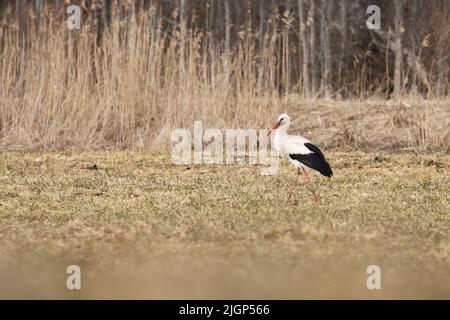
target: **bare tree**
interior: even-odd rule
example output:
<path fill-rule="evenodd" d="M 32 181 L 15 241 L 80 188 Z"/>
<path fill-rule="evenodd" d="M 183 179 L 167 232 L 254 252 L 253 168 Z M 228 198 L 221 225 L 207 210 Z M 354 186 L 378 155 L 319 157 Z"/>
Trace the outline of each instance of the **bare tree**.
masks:
<path fill-rule="evenodd" d="M 340 11 L 341 15 L 340 20 L 341 42 L 340 49 L 340 57 L 338 67 L 338 79 L 340 87 L 342 87 L 343 79 L 343 71 L 345 63 L 346 52 L 347 40 L 347 19 L 348 21 L 347 12 L 347 0 L 341 0 L 340 3 Z"/>
<path fill-rule="evenodd" d="M 402 34 L 403 30 L 402 21 L 402 8 L 403 0 L 394 1 L 395 7 L 394 27 L 395 37 L 394 43 L 395 43 L 395 55 L 394 78 L 394 93 L 397 97 L 401 93 L 401 89 L 402 83 L 401 79 L 402 75 Z"/>
<path fill-rule="evenodd" d="M 259 48 L 258 52 L 259 56 L 258 78 L 257 87 L 257 91 L 260 92 L 263 79 L 263 75 L 264 69 L 262 63 L 263 65 L 263 59 L 265 47 L 265 20 L 266 16 L 265 9 L 265 5 L 264 0 L 259 1 Z"/>
<path fill-rule="evenodd" d="M 181 57 L 182 61 L 186 62 L 186 54 L 187 26 L 187 0 L 180 0 L 180 19 L 179 24 L 180 22 L 181 44 L 181 48 L 180 53 L 181 51 Z M 182 64 L 185 65 L 185 63 Z"/>
<path fill-rule="evenodd" d="M 302 50 L 302 64 L 303 84 L 304 94 L 307 99 L 311 97 L 310 90 L 310 86 L 309 63 L 309 54 L 310 54 L 307 40 L 306 36 L 306 24 L 304 14 L 303 0 L 298 0 L 298 4 L 299 26 L 299 36 L 301 44 Z"/>
<path fill-rule="evenodd" d="M 332 3 L 331 0 L 322 0 L 321 21 L 321 38 L 322 60 L 322 89 L 323 87 L 325 97 L 327 98 L 331 97 L 331 54 L 330 50 L 329 27 L 329 22 L 331 6 Z"/>
<path fill-rule="evenodd" d="M 43 2 L 42 0 L 36 0 L 35 3 L 36 21 L 37 26 L 39 27 L 40 21 L 42 16 L 44 3 Z"/>
<path fill-rule="evenodd" d="M 310 25 L 310 44 L 309 48 L 310 48 L 311 82 L 311 93 L 314 97 L 317 93 L 318 85 L 318 61 L 316 57 L 317 53 L 316 45 L 316 41 L 317 25 L 315 19 L 316 4 L 316 0 L 311 0 L 311 3 L 309 12 L 308 17 Z"/>
<path fill-rule="evenodd" d="M 20 0 L 16 0 L 15 3 L 15 10 L 16 20 L 19 24 L 20 18 Z"/>
<path fill-rule="evenodd" d="M 228 80 L 229 76 L 230 70 L 229 71 L 230 49 L 231 37 L 230 33 L 231 29 L 231 21 L 229 4 L 229 0 L 224 0 L 225 12 L 225 62 L 224 60 L 225 72 Z"/>

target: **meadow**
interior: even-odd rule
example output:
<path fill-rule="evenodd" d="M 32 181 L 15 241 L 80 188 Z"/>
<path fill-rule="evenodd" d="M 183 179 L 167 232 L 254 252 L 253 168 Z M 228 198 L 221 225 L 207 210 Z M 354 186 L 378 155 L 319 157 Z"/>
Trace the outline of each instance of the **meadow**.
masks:
<path fill-rule="evenodd" d="M 450 155 L 441 153 L 419 154 L 344 152 L 327 152 L 336 175 L 331 179 L 313 175 L 321 197 L 316 203 L 301 182 L 291 202 L 286 200 L 294 175 L 293 170 L 284 162 L 276 176 L 261 176 L 256 165 L 224 165 L 176 166 L 171 163 L 169 154 L 132 151 L 4 151 L 1 156 L 0 224 L 1 248 L 0 297 L 6 298 L 288 298 L 450 298 L 450 248 Z M 80 265 L 82 272 L 82 290 L 66 290 L 66 267 L 71 264 Z M 382 273 L 382 290 L 367 290 L 367 266 L 380 265 Z"/>

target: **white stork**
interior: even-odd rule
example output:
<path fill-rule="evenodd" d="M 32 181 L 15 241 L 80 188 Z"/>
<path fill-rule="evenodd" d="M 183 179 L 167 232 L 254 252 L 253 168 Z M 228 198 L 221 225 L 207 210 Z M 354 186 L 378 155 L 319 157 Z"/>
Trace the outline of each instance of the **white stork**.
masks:
<path fill-rule="evenodd" d="M 291 120 L 287 114 L 281 114 L 266 135 L 270 135 L 275 130 L 276 130 L 271 143 L 280 155 L 287 154 L 291 164 L 298 168 L 296 180 L 289 193 L 288 200 L 290 200 L 294 188 L 297 183 L 301 170 L 316 201 L 318 197 L 315 190 L 314 184 L 310 178 L 306 169 L 313 169 L 318 171 L 323 175 L 329 177 L 333 175 L 332 169 L 319 148 L 313 144 L 307 139 L 302 136 L 294 136 L 287 133 Z"/>

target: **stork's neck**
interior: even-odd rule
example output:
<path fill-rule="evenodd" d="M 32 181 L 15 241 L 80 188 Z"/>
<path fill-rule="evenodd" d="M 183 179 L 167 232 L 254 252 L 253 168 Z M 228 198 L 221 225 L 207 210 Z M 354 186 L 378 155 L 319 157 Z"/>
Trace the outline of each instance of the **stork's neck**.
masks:
<path fill-rule="evenodd" d="M 275 135 L 279 136 L 277 137 L 282 137 L 288 135 L 287 130 L 288 132 L 289 125 L 282 125 L 284 126 L 280 126 L 276 131 Z"/>
<path fill-rule="evenodd" d="M 288 126 L 280 126 L 276 131 L 273 137 L 273 138 L 272 142 L 274 147 L 278 152 L 282 152 L 282 144 L 285 139 L 288 135 L 287 130 L 288 132 Z"/>

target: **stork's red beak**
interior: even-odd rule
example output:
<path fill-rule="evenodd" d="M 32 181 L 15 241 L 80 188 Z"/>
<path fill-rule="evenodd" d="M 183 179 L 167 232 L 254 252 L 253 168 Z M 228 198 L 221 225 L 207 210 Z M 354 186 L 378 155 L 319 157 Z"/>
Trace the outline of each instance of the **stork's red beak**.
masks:
<path fill-rule="evenodd" d="M 272 125 L 272 128 L 269 129 L 267 135 L 268 136 L 275 130 L 280 126 L 280 121 L 277 122 Z"/>

